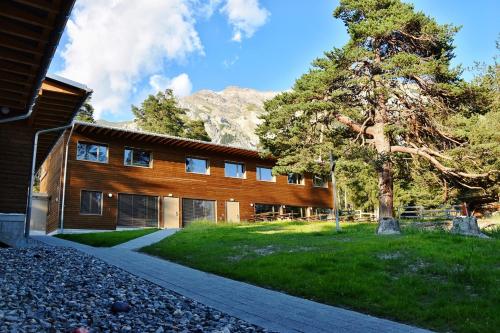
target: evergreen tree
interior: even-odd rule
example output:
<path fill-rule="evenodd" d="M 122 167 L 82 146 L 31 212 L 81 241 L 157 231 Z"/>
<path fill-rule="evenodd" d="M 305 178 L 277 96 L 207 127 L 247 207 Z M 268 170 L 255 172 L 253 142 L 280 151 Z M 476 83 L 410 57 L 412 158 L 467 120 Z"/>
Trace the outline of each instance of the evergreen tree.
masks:
<path fill-rule="evenodd" d="M 91 123 L 95 123 L 94 114 L 94 109 L 92 105 L 91 104 L 91 96 L 90 98 L 89 96 L 80 109 L 75 118 L 76 120 Z"/>
<path fill-rule="evenodd" d="M 204 123 L 200 120 L 188 120 L 186 113 L 186 109 L 179 107 L 172 90 L 168 89 L 164 92 L 159 92 L 155 95 L 150 95 L 142 102 L 141 107 L 132 106 L 132 111 L 136 118 L 136 121 L 141 129 L 151 132 L 207 141 L 211 141 L 204 127 Z"/>
<path fill-rule="evenodd" d="M 194 139 L 205 141 L 211 141 L 211 139 L 206 131 L 204 126 L 204 122 L 201 120 L 192 120 L 187 123 L 187 125 L 185 131 L 184 137 Z"/>
<path fill-rule="evenodd" d="M 279 158 L 276 171 L 280 173 L 309 171 L 316 173 L 325 172 L 330 151 L 343 160 L 359 165 L 366 163 L 377 177 L 379 217 L 394 217 L 394 174 L 404 174 L 405 170 L 418 169 L 437 172 L 437 183 L 445 181 L 454 185 L 482 191 L 498 179 L 498 173 L 493 167 L 494 163 L 487 163 L 465 148 L 470 137 L 457 135 L 450 120 L 456 117 L 466 119 L 483 115 L 492 107 L 484 99 L 489 92 L 480 86 L 468 83 L 461 79 L 461 68 L 451 68 L 450 62 L 453 57 L 453 37 L 459 29 L 451 25 L 438 25 L 434 19 L 414 10 L 413 6 L 397 0 L 342 0 L 333 15 L 345 23 L 351 40 L 343 47 L 326 53 L 325 57 L 315 60 L 311 70 L 296 81 L 292 91 L 281 94 L 264 104 L 267 112 L 257 130 L 262 146 Z M 458 156 L 466 152 L 472 158 L 470 163 Z"/>

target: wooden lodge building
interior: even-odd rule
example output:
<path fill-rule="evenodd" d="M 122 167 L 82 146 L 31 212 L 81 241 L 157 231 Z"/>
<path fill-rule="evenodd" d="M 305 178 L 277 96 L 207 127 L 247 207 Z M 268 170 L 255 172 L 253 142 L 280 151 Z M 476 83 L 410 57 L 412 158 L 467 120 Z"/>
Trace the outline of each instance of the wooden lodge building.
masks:
<path fill-rule="evenodd" d="M 74 4 L 74 0 L 10 0 L 1 2 L 0 17 L 0 145 L 2 152 L 0 167 L 2 183 L 0 190 L 0 241 L 9 244 L 15 244 L 22 238 L 28 216 L 28 191 L 33 167 L 38 168 L 63 132 L 51 129 L 70 125 L 74 116 L 91 92 L 87 87 L 69 80 L 53 75 L 46 74 Z"/>
<path fill-rule="evenodd" d="M 140 227 L 178 228 L 198 219 L 213 221 L 235 221 L 260 220 L 268 218 L 303 218 L 328 212 L 332 207 L 332 187 L 330 182 L 311 175 L 273 175 L 271 169 L 274 164 L 274 159 L 261 157 L 257 151 L 195 140 L 79 122 L 75 122 L 57 142 L 40 169 L 40 192 L 48 193 L 49 203 L 45 233 L 70 232 L 76 229 L 97 230 L 113 230 L 117 228 Z"/>

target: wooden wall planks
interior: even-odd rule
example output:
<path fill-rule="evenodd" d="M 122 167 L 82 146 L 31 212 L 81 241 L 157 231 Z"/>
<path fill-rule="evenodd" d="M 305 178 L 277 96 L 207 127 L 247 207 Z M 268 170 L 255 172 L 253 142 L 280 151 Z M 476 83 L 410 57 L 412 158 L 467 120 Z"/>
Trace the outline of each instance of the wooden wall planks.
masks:
<path fill-rule="evenodd" d="M 279 204 L 314 207 L 332 207 L 332 195 L 331 184 L 326 188 L 313 188 L 311 176 L 306 174 L 305 185 L 287 185 L 287 177 L 278 175 L 275 182 L 256 181 L 256 166 L 274 166 L 271 160 L 241 158 L 236 155 L 210 153 L 200 150 L 174 148 L 164 145 L 149 144 L 131 139 L 126 140 L 113 138 L 100 134 L 85 134 L 74 131 L 70 141 L 67 180 L 65 217 L 64 228 L 107 229 L 115 229 L 117 220 L 117 207 L 118 193 L 153 195 L 161 198 L 170 195 L 181 198 L 208 199 L 217 201 L 217 221 L 225 221 L 225 203 L 231 199 L 240 203 L 240 212 L 241 220 L 250 219 L 255 210 L 250 204 L 259 203 Z M 107 144 L 109 149 L 109 160 L 107 164 L 76 160 L 76 146 L 78 141 L 95 142 Z M 80 215 L 80 190 L 95 190 L 103 192 L 103 216 Z M 132 147 L 150 150 L 153 155 L 153 168 L 123 166 L 124 147 Z M 187 156 L 205 157 L 210 161 L 210 175 L 185 173 L 185 160 Z M 229 178 L 224 176 L 224 161 L 234 161 L 246 163 L 246 179 Z M 163 226 L 161 203 L 160 199 L 160 226 Z M 62 173 L 58 169 L 54 168 L 53 172 Z"/>

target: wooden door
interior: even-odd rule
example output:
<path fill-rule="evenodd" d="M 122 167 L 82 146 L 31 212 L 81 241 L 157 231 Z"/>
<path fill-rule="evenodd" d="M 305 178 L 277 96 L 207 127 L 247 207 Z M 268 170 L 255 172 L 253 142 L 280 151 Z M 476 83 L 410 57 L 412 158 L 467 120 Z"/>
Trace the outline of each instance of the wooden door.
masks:
<path fill-rule="evenodd" d="M 179 198 L 171 197 L 163 197 L 163 218 L 164 228 L 180 228 L 179 209 Z"/>
<path fill-rule="evenodd" d="M 240 222 L 239 202 L 226 202 L 226 217 L 228 222 Z"/>

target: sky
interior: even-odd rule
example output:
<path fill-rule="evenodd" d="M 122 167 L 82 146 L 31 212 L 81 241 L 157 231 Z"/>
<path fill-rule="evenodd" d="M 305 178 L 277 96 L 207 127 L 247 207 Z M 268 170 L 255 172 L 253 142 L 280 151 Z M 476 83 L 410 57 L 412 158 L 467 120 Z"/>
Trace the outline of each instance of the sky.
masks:
<path fill-rule="evenodd" d="M 348 39 L 344 24 L 331 15 L 339 0 L 77 0 L 55 55 L 49 71 L 86 85 L 94 91 L 92 99 L 96 118 L 111 121 L 132 120 L 131 105 L 139 105 L 148 95 L 170 88 L 179 98 L 203 89 L 219 91 L 228 86 L 237 86 L 265 91 L 283 91 L 291 88 L 295 80 L 309 69 L 311 61 L 334 47 L 342 47 Z M 441 24 L 452 23 L 463 27 L 454 40 L 456 46 L 454 64 L 469 67 L 476 61 L 491 63 L 496 51 L 495 44 L 500 32 L 500 0 L 408 0 L 418 9 L 434 18 Z M 472 74 L 466 71 L 463 78 L 470 79 Z"/>

